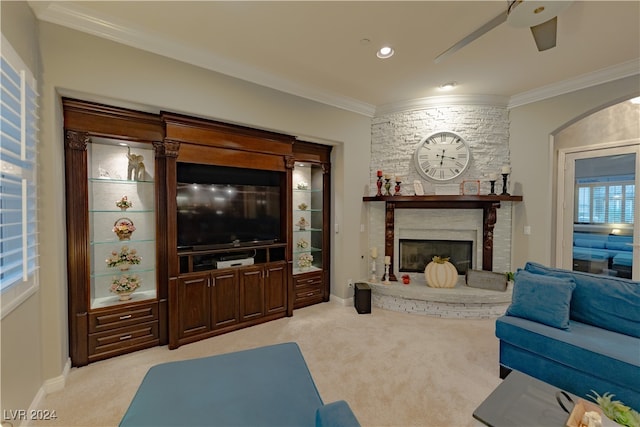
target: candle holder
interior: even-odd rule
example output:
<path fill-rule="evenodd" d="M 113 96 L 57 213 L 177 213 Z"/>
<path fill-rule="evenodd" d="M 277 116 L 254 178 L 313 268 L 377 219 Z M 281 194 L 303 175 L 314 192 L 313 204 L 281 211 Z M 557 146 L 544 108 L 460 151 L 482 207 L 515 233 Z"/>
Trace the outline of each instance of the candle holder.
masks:
<path fill-rule="evenodd" d="M 396 184 L 394 190 L 394 196 L 400 196 L 401 194 L 401 181 L 400 181 L 396 179 L 395 184 Z"/>
<path fill-rule="evenodd" d="M 383 280 L 383 284 L 388 285 L 390 284 L 389 277 L 390 264 L 386 264 L 385 267 L 385 272 Z"/>
<path fill-rule="evenodd" d="M 496 180 L 490 180 L 490 191 L 489 195 L 496 195 L 495 190 L 495 186 Z"/>
<path fill-rule="evenodd" d="M 391 196 L 390 190 L 391 186 L 391 182 L 390 184 L 391 179 L 389 178 L 385 178 L 385 184 L 384 182 L 385 191 L 385 195 L 387 196 Z"/>
<path fill-rule="evenodd" d="M 371 282 L 375 282 L 377 281 L 376 272 L 376 258 L 372 257 L 371 268 L 371 279 L 370 277 Z"/>
<path fill-rule="evenodd" d="M 379 197 L 383 196 L 382 195 L 382 184 L 383 186 L 382 178 L 383 180 L 382 176 L 378 176 L 377 179 L 376 186 L 377 184 L 377 192 L 376 196 Z"/>
<path fill-rule="evenodd" d="M 503 181 L 503 187 L 501 195 L 510 195 L 507 191 L 507 179 L 509 175 L 508 173 L 502 173 Z"/>

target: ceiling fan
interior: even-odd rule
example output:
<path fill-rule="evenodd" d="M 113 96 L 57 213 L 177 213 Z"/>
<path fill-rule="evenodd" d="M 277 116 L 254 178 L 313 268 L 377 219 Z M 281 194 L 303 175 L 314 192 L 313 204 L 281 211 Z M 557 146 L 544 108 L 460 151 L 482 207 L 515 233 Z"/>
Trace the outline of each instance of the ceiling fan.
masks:
<path fill-rule="evenodd" d="M 506 11 L 500 14 L 473 32 L 468 35 L 435 58 L 434 62 L 439 63 L 445 58 L 483 35 L 499 25 L 505 22 L 515 27 L 530 27 L 539 52 L 552 48 L 556 46 L 557 15 L 570 5 L 571 1 L 560 1 L 510 0 Z"/>

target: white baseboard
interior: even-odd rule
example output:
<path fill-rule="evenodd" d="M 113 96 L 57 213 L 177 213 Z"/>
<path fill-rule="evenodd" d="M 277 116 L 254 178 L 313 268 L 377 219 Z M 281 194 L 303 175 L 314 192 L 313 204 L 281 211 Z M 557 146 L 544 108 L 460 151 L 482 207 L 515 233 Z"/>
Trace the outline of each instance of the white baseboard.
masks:
<path fill-rule="evenodd" d="M 43 387 L 45 394 L 48 394 L 53 392 L 58 391 L 63 389 L 66 383 L 66 379 L 69 373 L 71 366 L 71 361 L 69 357 L 66 362 L 62 374 L 56 377 L 49 379 L 44 382 Z"/>
<path fill-rule="evenodd" d="M 64 365 L 62 373 L 59 376 L 46 380 L 40 388 L 31 403 L 29 408 L 29 412 L 36 410 L 40 407 L 41 402 L 46 395 L 53 392 L 61 390 L 65 387 L 67 377 L 71 367 L 71 361 L 69 357 Z M 30 425 L 28 421 L 24 421 L 18 425 L 21 427 Z"/>
<path fill-rule="evenodd" d="M 330 300 L 339 303 L 340 305 L 347 306 L 353 306 L 354 302 L 353 297 L 347 298 L 346 299 L 338 297 L 332 294 L 330 296 Z"/>

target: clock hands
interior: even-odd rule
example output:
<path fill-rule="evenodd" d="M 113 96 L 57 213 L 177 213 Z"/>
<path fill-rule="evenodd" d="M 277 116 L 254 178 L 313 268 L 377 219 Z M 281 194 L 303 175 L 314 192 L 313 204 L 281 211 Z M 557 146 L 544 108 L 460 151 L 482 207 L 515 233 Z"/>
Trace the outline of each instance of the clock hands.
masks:
<path fill-rule="evenodd" d="M 442 167 L 443 163 L 443 160 L 446 159 L 453 160 L 457 160 L 457 157 L 447 156 L 445 155 L 446 151 L 444 148 L 442 151 L 442 155 L 438 154 L 436 154 L 436 157 L 440 158 L 440 164 Z"/>

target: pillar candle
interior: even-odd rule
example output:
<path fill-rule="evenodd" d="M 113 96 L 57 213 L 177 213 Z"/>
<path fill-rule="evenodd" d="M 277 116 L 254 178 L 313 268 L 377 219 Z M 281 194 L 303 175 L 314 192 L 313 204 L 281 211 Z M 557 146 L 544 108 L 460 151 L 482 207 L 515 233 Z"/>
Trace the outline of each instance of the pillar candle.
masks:
<path fill-rule="evenodd" d="M 383 175 L 383 174 L 382 170 L 378 170 L 377 172 L 377 176 L 380 177 L 384 176 Z"/>
<path fill-rule="evenodd" d="M 502 168 L 502 172 L 500 173 L 504 174 L 508 174 L 512 171 L 511 170 L 510 166 L 503 166 Z"/>
<path fill-rule="evenodd" d="M 492 181 L 496 181 L 497 179 L 497 175 L 498 174 L 493 173 L 489 174 L 489 180 Z"/>
<path fill-rule="evenodd" d="M 385 256 L 384 260 L 384 264 L 386 265 L 390 265 L 390 256 Z"/>
<path fill-rule="evenodd" d="M 377 247 L 371 247 L 370 252 L 371 259 L 372 258 L 377 258 L 378 254 L 377 253 Z"/>

